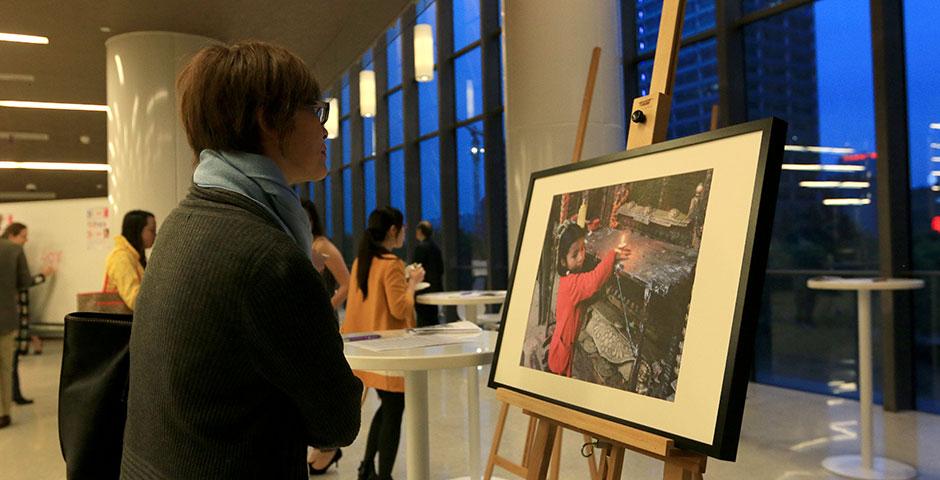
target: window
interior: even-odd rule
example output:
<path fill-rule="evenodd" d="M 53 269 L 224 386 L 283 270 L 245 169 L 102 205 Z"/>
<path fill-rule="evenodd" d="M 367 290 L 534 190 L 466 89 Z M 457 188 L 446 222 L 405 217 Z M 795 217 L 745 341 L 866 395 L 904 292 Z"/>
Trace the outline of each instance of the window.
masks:
<path fill-rule="evenodd" d="M 480 48 L 475 48 L 469 52 L 457 58 L 454 63 L 455 73 L 455 92 L 456 118 L 458 122 L 472 118 L 482 113 L 482 79 L 481 52 Z"/>
<path fill-rule="evenodd" d="M 375 123 L 374 118 L 362 118 L 363 132 L 363 157 L 365 158 L 374 156 L 376 153 L 376 148 Z"/>
<path fill-rule="evenodd" d="M 422 219 L 430 221 L 437 229 L 441 224 L 440 198 L 441 194 L 440 181 L 439 142 L 437 137 L 420 142 L 420 156 L 421 196 L 421 213 Z"/>
<path fill-rule="evenodd" d="M 363 172 L 365 189 L 364 193 L 365 197 L 365 203 L 364 201 L 366 218 L 367 219 L 369 214 L 376 208 L 376 188 L 375 165 L 375 160 L 366 160 L 363 165 Z"/>
<path fill-rule="evenodd" d="M 342 152 L 342 165 L 348 165 L 351 160 L 351 131 L 349 118 L 341 120 L 340 124 Z"/>
<path fill-rule="evenodd" d="M 389 187 L 390 193 L 391 206 L 403 212 L 406 212 L 405 199 L 406 185 L 405 178 L 404 155 L 403 150 L 399 149 L 390 153 L 389 158 L 389 177 L 390 183 Z"/>
<path fill-rule="evenodd" d="M 758 337 L 756 374 L 759 381 L 829 394 L 856 396 L 856 322 L 854 293 L 819 292 L 806 289 L 806 279 L 818 275 L 874 274 L 878 267 L 877 246 L 877 222 L 873 196 L 876 177 L 874 157 L 875 141 L 869 3 L 850 0 L 827 0 L 791 9 L 744 27 L 747 115 L 750 120 L 775 115 L 789 122 L 787 146 L 781 179 Z M 793 170 L 801 165 L 823 165 L 843 171 L 815 171 Z M 853 182 L 850 189 L 846 184 L 821 184 L 817 181 Z M 832 204 L 851 201 L 850 205 Z"/>
<path fill-rule="evenodd" d="M 341 116 L 345 116 L 349 114 L 350 110 L 350 96 L 349 79 L 348 74 L 344 74 L 342 80 L 341 98 L 340 105 L 340 112 Z"/>
<path fill-rule="evenodd" d="M 419 134 L 423 136 L 434 132 L 438 130 L 438 99 L 437 76 L 435 74 L 435 78 L 429 82 L 418 83 L 419 105 Z"/>
<path fill-rule="evenodd" d="M 918 409 L 940 414 L 940 324 L 937 320 L 940 316 L 940 185 L 940 179 L 935 172 L 940 173 L 940 98 L 936 91 L 940 81 L 940 74 L 934 57 L 925 53 L 935 51 L 940 41 L 940 32 L 936 27 L 940 21 L 940 10 L 934 0 L 906 0 L 904 4 L 908 108 L 908 131 L 909 137 L 913 266 L 916 276 L 926 281 L 925 289 L 914 291 L 913 316 L 915 320 L 916 400 Z"/>
<path fill-rule="evenodd" d="M 458 51 L 466 46 L 480 39 L 480 0 L 453 0 L 453 18 L 454 40 L 453 50 Z"/>
<path fill-rule="evenodd" d="M 719 95 L 717 71 L 716 42 L 714 38 L 684 46 L 679 51 L 679 60 L 677 65 L 668 132 L 668 138 L 677 138 L 709 130 L 713 106 L 719 102 Z M 640 63 L 637 68 L 640 96 L 648 95 L 651 82 L 653 63 L 652 59 Z"/>
<path fill-rule="evenodd" d="M 352 194 L 353 196 L 351 171 L 348 167 L 342 170 L 343 211 L 343 248 L 344 258 L 352 258 L 354 251 L 354 243 L 353 234 L 354 230 Z"/>
<path fill-rule="evenodd" d="M 460 128 L 457 132 L 458 220 L 458 286 L 462 289 L 485 289 L 488 274 L 488 247 L 486 240 L 485 193 L 486 189 L 485 174 L 485 148 L 482 122 L 478 122 Z"/>
<path fill-rule="evenodd" d="M 637 55 L 655 51 L 659 29 L 663 4 L 662 0 L 636 0 L 636 47 Z M 683 39 L 715 28 L 715 0 L 687 0 L 684 16 L 682 34 Z"/>
<path fill-rule="evenodd" d="M 389 130 L 388 137 L 388 142 L 390 147 L 395 147 L 401 145 L 404 141 L 403 103 L 401 91 L 397 91 L 387 96 L 388 126 Z"/>
<path fill-rule="evenodd" d="M 400 29 L 400 19 L 386 32 L 387 87 L 391 89 L 396 87 L 402 83 L 402 41 Z"/>
<path fill-rule="evenodd" d="M 332 185 L 332 180 L 331 175 L 327 175 L 323 182 L 324 194 L 325 200 L 323 208 L 324 214 L 324 218 L 323 218 L 326 234 L 328 237 L 332 238 L 334 233 L 333 230 Z"/>

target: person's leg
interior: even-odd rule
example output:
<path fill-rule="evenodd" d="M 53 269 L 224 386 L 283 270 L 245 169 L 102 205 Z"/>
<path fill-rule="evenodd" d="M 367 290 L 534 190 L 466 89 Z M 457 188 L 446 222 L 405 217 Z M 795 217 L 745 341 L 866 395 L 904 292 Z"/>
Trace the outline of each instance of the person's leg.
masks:
<path fill-rule="evenodd" d="M 15 346 L 16 330 L 0 335 L 0 418 L 9 416 L 11 412 L 12 400 L 12 392 L 13 356 Z"/>
<path fill-rule="evenodd" d="M 383 401 L 373 417 L 367 438 L 367 442 L 363 460 L 359 468 L 360 472 L 359 478 L 369 478 L 363 476 L 363 472 L 368 473 L 375 471 L 374 460 L 379 447 L 379 436 L 384 415 L 385 405 Z M 384 393 L 380 390 L 376 390 L 379 394 Z"/>
<path fill-rule="evenodd" d="M 397 455 L 400 439 L 401 423 L 404 410 L 404 393 L 377 391 L 382 401 L 383 415 L 379 439 L 379 466 L 378 470 L 379 478 L 383 480 L 391 478 L 391 474 Z"/>

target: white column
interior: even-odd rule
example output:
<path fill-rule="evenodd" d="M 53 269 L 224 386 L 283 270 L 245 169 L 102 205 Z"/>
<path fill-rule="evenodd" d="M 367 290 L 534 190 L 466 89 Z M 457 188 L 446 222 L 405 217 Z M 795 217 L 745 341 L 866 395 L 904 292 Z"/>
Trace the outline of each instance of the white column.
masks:
<path fill-rule="evenodd" d="M 504 35 L 507 201 L 510 263 L 515 253 L 515 246 L 531 173 L 548 168 L 566 164 L 571 161 L 587 75 L 593 47 L 602 47 L 602 52 L 582 157 L 586 159 L 623 150 L 625 146 L 625 120 L 622 73 L 620 2 L 615 0 L 567 0 L 563 1 L 505 0 L 503 13 Z"/>
<path fill-rule="evenodd" d="M 112 215 L 112 231 L 119 234 L 122 217 L 129 210 L 140 209 L 153 212 L 160 223 L 188 192 L 192 180 L 193 156 L 178 116 L 175 83 L 177 73 L 198 49 L 217 42 L 205 37 L 169 32 L 135 32 L 114 36 L 106 41 L 108 124 L 108 160 L 111 167 L 108 185 L 108 197 Z"/>

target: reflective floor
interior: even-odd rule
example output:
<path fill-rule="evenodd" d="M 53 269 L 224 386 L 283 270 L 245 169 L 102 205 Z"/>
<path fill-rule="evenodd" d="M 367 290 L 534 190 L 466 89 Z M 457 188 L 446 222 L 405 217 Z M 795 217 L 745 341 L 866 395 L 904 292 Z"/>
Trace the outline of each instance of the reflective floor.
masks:
<path fill-rule="evenodd" d="M 734 463 L 710 460 L 705 479 L 819 479 L 840 478 L 828 475 L 820 463 L 828 455 L 857 453 L 857 402 L 753 384 L 749 391 L 738 461 Z M 31 355 L 20 360 L 25 393 L 37 402 L 31 406 L 14 407 L 13 425 L 0 431 L 0 480 L 49 480 L 66 478 L 59 448 L 56 418 L 57 379 L 61 360 L 61 342 L 47 342 L 46 353 L 40 356 Z M 436 479 L 467 475 L 466 391 L 462 373 L 456 371 L 440 371 L 430 375 L 431 463 L 432 477 Z M 940 479 L 940 416 L 912 412 L 885 414 L 876 408 L 876 453 L 915 465 L 922 479 Z M 580 436 L 567 432 L 564 439 L 560 479 L 588 479 L 587 466 L 579 454 L 582 441 Z M 499 408 L 492 391 L 484 386 L 488 370 L 481 371 L 481 417 L 484 453 L 488 452 Z M 516 410 L 509 417 L 500 453 L 511 458 L 520 458 L 527 420 Z M 662 465 L 628 451 L 624 471 L 624 479 L 662 479 Z M 354 479 L 364 446 L 365 430 L 355 444 L 345 449 L 338 470 L 334 467 L 323 479 Z M 404 452 L 406 447 L 403 440 L 393 476 L 400 480 L 405 478 Z M 363 423 L 367 424 L 379 403 L 373 392 L 365 406 Z M 496 474 L 505 478 L 516 478 L 497 469 Z"/>

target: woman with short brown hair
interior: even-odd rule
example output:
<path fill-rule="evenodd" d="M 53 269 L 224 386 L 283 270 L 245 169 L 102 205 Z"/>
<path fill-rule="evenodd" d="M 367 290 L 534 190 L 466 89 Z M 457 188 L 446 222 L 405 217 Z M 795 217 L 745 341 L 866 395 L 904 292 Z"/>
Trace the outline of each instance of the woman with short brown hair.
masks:
<path fill-rule="evenodd" d="M 306 478 L 306 445 L 327 448 L 349 445 L 358 434 L 361 386 L 346 362 L 329 296 L 311 261 L 311 227 L 291 184 L 322 179 L 326 173 L 324 141 L 328 104 L 321 101 L 319 87 L 301 60 L 286 50 L 260 41 L 208 47 L 196 54 L 179 76 L 180 111 L 189 142 L 198 160 L 190 193 L 168 217 L 154 246 L 136 303 L 130 348 L 132 358 L 121 478 Z"/>

